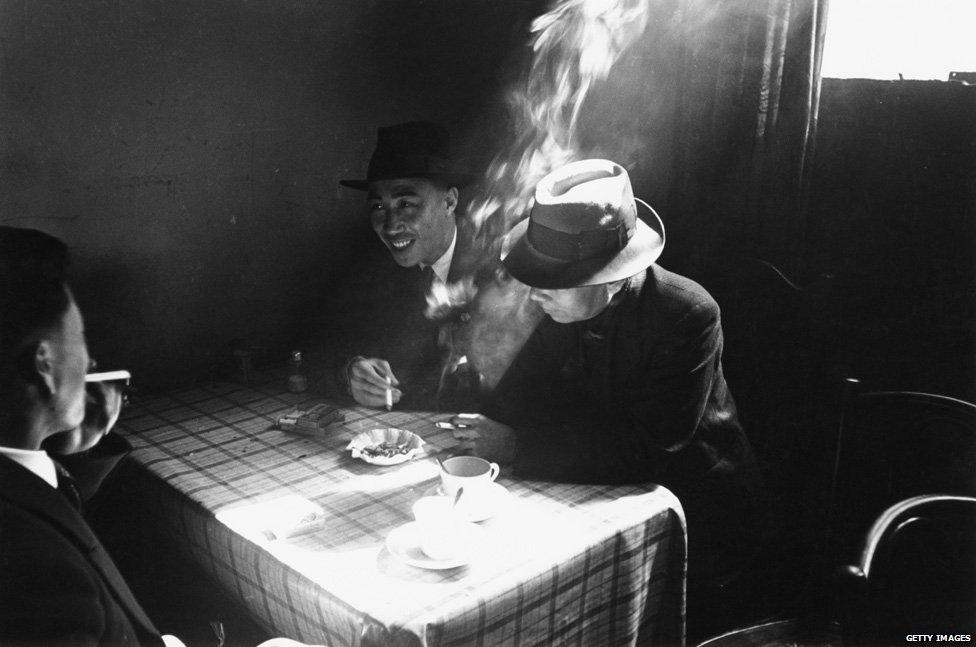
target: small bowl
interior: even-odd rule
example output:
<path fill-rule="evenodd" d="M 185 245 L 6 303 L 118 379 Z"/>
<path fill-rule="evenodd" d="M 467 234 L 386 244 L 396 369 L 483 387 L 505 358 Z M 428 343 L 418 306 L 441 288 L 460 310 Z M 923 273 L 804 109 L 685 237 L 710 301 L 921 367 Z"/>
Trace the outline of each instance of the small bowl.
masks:
<path fill-rule="evenodd" d="M 410 431 L 394 428 L 376 428 L 371 430 L 362 432 L 352 439 L 346 448 L 351 451 L 351 456 L 375 465 L 394 465 L 411 460 L 422 453 L 424 440 Z M 401 448 L 398 452 L 391 455 L 386 455 L 382 453 L 371 453 L 369 449 L 378 449 L 385 444 L 389 448 Z"/>

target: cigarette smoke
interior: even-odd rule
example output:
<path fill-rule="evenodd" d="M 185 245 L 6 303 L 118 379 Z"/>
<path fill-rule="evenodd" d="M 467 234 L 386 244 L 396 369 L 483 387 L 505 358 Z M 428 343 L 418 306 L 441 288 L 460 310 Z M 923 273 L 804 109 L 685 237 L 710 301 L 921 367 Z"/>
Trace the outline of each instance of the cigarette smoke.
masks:
<path fill-rule="evenodd" d="M 489 187 L 487 195 L 470 209 L 471 216 L 483 236 L 493 240 L 501 237 L 516 223 L 528 214 L 536 183 L 549 172 L 579 158 L 577 128 L 582 106 L 592 87 L 607 76 L 623 51 L 640 37 L 647 25 L 647 0 L 564 0 L 534 21 L 531 27 L 532 60 L 517 87 L 510 91 L 509 106 L 515 125 L 515 137 L 492 161 L 486 173 Z"/>
<path fill-rule="evenodd" d="M 577 137 L 579 118 L 586 98 L 595 85 L 606 78 L 617 59 L 646 31 L 649 0 L 565 0 L 553 3 L 549 11 L 532 21 L 530 41 L 532 56 L 518 82 L 510 89 L 508 101 L 514 136 L 493 159 L 486 172 L 486 192 L 469 206 L 468 215 L 475 229 L 475 246 L 482 255 L 475 271 L 458 282 L 433 288 L 428 297 L 428 317 L 439 317 L 452 309 L 470 305 L 471 323 L 463 329 L 464 339 L 442 340 L 450 350 L 446 367 L 458 366 L 462 355 L 481 373 L 482 387 L 494 387 L 543 315 L 528 298 L 528 287 L 506 276 L 495 261 L 508 250 L 505 236 L 513 225 L 528 215 L 533 201 L 535 185 L 549 172 L 581 157 Z M 479 281 L 475 276 L 491 267 L 495 281 Z"/>

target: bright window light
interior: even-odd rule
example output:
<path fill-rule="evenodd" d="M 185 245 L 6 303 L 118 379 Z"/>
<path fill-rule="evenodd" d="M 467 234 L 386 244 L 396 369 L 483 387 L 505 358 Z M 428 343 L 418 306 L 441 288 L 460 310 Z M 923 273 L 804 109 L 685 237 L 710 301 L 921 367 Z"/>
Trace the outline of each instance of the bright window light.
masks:
<path fill-rule="evenodd" d="M 822 72 L 823 77 L 843 78 L 948 80 L 950 71 L 976 72 L 976 0 L 833 0 L 829 6 Z"/>

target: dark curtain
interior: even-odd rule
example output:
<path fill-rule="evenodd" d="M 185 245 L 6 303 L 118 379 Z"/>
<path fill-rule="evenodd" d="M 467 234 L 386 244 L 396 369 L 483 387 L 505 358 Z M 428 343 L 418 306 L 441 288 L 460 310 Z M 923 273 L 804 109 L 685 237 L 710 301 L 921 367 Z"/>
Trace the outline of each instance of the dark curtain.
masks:
<path fill-rule="evenodd" d="M 765 259 L 794 275 L 802 273 L 806 216 L 820 89 L 820 71 L 828 0 L 728 0 L 720 3 L 686 0 L 677 5 L 671 32 L 682 35 L 671 44 L 675 62 L 676 91 L 671 179 L 666 202 L 673 215 L 670 257 L 675 265 L 693 269 L 707 265 L 715 256 L 750 255 Z"/>

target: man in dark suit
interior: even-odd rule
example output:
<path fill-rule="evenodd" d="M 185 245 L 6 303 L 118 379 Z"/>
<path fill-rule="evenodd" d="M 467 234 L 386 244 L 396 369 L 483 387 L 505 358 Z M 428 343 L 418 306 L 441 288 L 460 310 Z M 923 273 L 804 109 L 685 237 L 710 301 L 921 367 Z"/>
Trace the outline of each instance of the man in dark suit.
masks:
<path fill-rule="evenodd" d="M 85 382 L 90 366 L 82 316 L 65 281 L 67 249 L 60 240 L 38 231 L 0 226 L 0 645 L 11 647 L 81 645 L 186 647 L 178 638 L 157 631 L 81 513 L 82 499 L 92 495 L 98 484 L 130 448 L 125 439 L 109 434 L 122 406 L 121 392 L 114 383 Z M 286 638 L 271 638 L 257 647 L 311 647 Z"/>
<path fill-rule="evenodd" d="M 97 538 L 79 513 L 80 495 L 67 471 L 46 452 L 70 454 L 94 448 L 115 422 L 122 402 L 117 388 L 104 384 L 85 385 L 89 362 L 81 315 L 63 279 L 66 252 L 63 243 L 41 232 L 3 227 L 0 231 L 0 574 L 0 643 L 15 645 L 105 644 L 118 645 L 182 645 L 171 636 L 162 637 L 145 614 Z"/>
<path fill-rule="evenodd" d="M 458 416 L 454 421 L 468 426 L 455 432 L 477 456 L 511 465 L 519 476 L 563 481 L 613 483 L 654 481 L 668 487 L 678 496 L 687 515 L 689 546 L 689 604 L 693 606 L 736 574 L 755 548 L 759 482 L 754 456 L 738 422 L 734 402 L 724 379 L 721 360 L 723 339 L 717 304 L 701 286 L 654 264 L 664 246 L 664 229 L 654 210 L 633 196 L 627 172 L 620 166 L 605 160 L 583 160 L 554 171 L 538 184 L 531 214 L 511 231 L 511 251 L 502 262 L 515 278 L 532 287 L 530 296 L 547 314 L 479 414 Z"/>
<path fill-rule="evenodd" d="M 471 321 L 466 307 L 486 272 L 480 263 L 487 256 L 479 250 L 472 224 L 459 216 L 459 188 L 473 180 L 450 159 L 448 134 L 441 126 L 425 122 L 411 122 L 380 128 L 365 180 L 341 180 L 342 185 L 367 192 L 366 205 L 370 225 L 383 244 L 383 258 L 373 254 L 359 265 L 365 269 L 338 290 L 346 301 L 360 306 L 336 333 L 349 339 L 341 346 L 354 347 L 357 355 L 346 362 L 339 376 L 357 403 L 374 407 L 398 405 L 428 409 L 447 406 L 451 396 L 468 387 L 457 383 L 476 375 L 464 368 L 467 358 L 455 343 L 455 329 Z M 357 300 L 347 292 L 353 290 L 363 298 Z"/>

